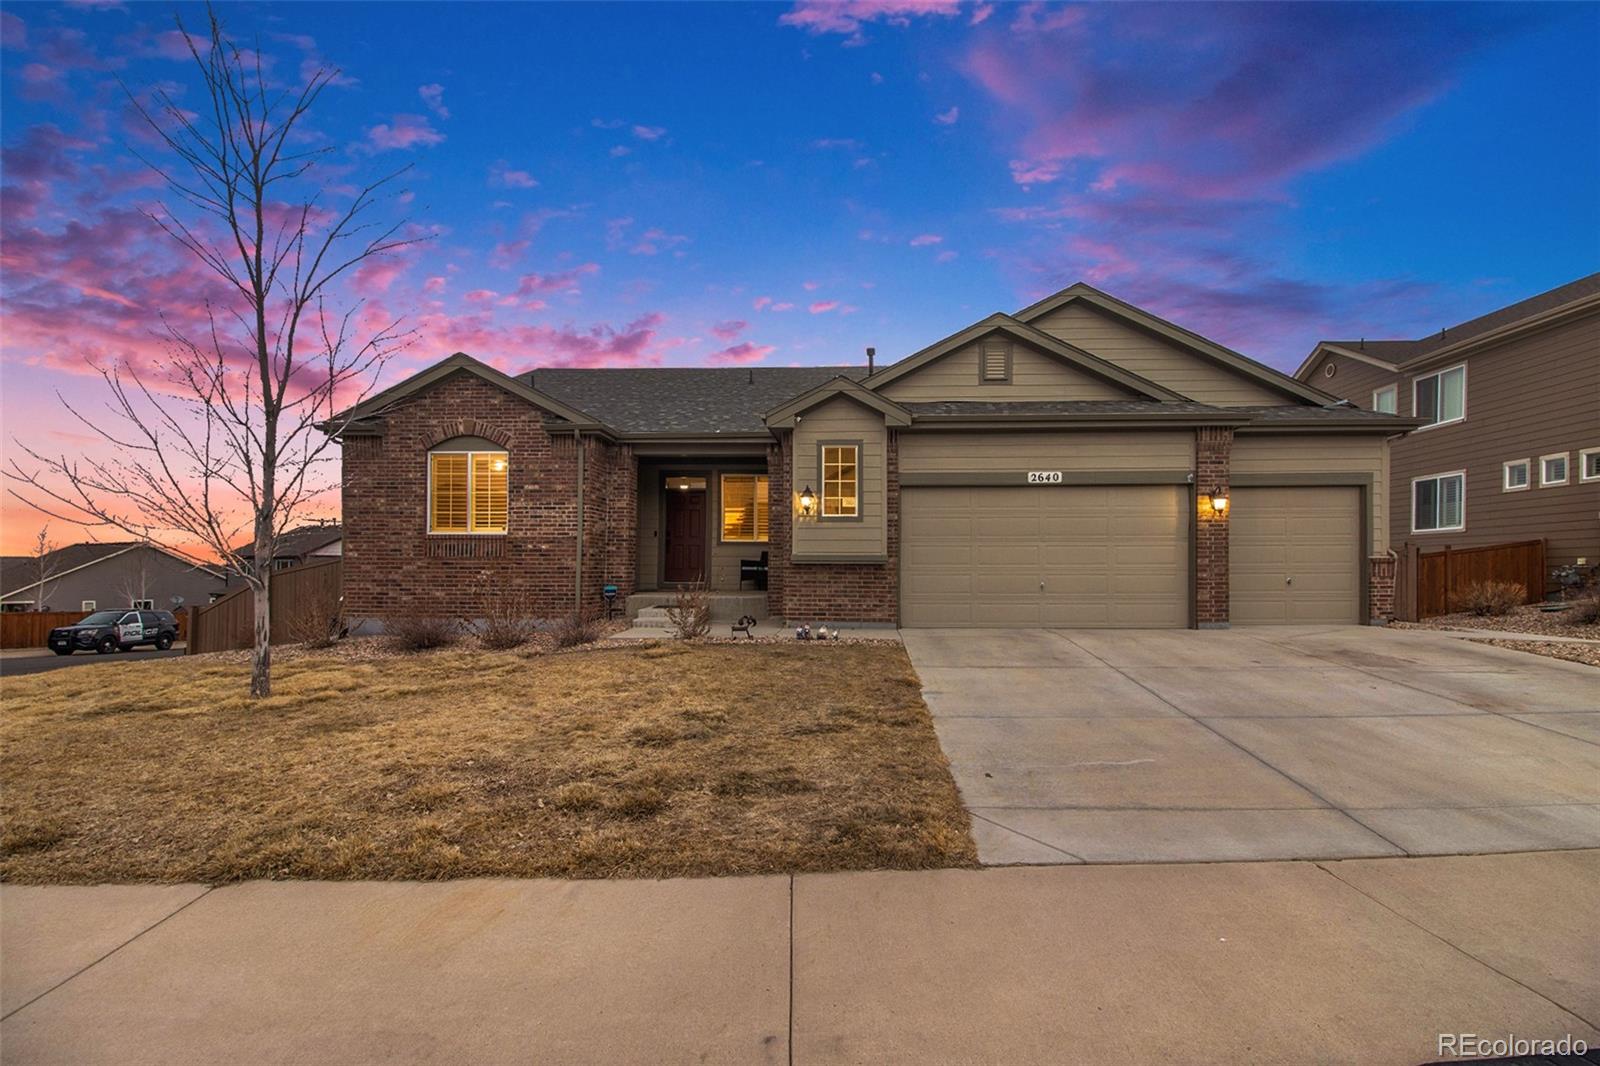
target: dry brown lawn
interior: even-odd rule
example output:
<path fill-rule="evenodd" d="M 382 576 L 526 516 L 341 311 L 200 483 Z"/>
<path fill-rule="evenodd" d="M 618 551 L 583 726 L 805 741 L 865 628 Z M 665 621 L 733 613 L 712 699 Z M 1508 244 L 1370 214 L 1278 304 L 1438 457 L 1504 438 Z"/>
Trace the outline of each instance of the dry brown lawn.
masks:
<path fill-rule="evenodd" d="M 354 662 L 334 655 L 306 654 L 278 665 L 273 698 L 249 703 L 245 665 L 205 657 L 75 668 L 6 680 L 0 720 L 0 878 L 13 882 L 227 881 L 248 878 L 425 879 L 477 876 L 642 877 L 974 865 L 969 827 L 908 659 L 897 645 L 664 646 L 538 655 L 458 650 Z"/>

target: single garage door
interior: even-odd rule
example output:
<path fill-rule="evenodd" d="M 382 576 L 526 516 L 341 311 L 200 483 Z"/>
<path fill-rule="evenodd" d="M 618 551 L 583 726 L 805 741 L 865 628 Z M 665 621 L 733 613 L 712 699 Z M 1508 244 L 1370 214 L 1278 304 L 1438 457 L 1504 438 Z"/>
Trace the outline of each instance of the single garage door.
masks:
<path fill-rule="evenodd" d="M 1235 625 L 1353 623 L 1360 622 L 1361 505 L 1359 489 L 1352 487 L 1234 488 L 1230 508 L 1230 622 Z"/>
<path fill-rule="evenodd" d="M 1039 486 L 1035 487 L 913 487 L 902 490 L 901 625 L 913 627 L 1184 627 L 1189 619 L 1188 489 L 1180 486 Z"/>

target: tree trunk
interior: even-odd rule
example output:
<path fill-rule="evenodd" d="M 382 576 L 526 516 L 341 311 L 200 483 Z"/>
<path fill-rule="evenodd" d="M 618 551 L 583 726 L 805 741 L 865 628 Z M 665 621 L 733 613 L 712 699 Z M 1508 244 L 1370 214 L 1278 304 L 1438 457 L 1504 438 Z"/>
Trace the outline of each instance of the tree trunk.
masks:
<path fill-rule="evenodd" d="M 273 543 L 270 520 L 258 513 L 256 522 L 255 553 L 252 562 L 254 570 L 254 600 L 251 693 L 252 698 L 263 698 L 271 695 L 271 630 L 270 587 L 273 563 Z"/>

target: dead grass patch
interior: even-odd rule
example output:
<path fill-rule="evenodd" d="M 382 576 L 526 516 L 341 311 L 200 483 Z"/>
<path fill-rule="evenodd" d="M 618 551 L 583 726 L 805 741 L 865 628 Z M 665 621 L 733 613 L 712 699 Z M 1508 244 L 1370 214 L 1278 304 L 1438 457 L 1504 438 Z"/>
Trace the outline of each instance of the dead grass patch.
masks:
<path fill-rule="evenodd" d="M 904 650 L 894 645 L 793 645 L 603 648 L 541 656 L 460 649 L 371 661 L 308 652 L 280 662 L 270 700 L 249 702 L 245 663 L 179 659 L 8 679 L 0 722 L 0 877 L 12 882 L 227 881 L 249 878 L 428 879 L 473 876 L 650 877 L 973 865 L 976 856 L 965 816 Z"/>

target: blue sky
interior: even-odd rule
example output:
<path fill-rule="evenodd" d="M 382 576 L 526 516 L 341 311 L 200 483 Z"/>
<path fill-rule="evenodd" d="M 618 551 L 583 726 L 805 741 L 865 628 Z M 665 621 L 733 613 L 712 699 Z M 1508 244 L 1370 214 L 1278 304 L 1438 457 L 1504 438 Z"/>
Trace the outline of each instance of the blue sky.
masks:
<path fill-rule="evenodd" d="M 895 359 L 996 310 L 1012 310 L 1081 278 L 1276 366 L 1292 368 L 1321 336 L 1417 336 L 1594 271 L 1600 261 L 1600 6 L 1593 4 L 1010 5 L 932 0 L 825 3 L 794 4 L 229 4 L 220 9 L 237 41 L 260 48 L 275 82 L 290 84 L 319 60 L 343 71 L 313 114 L 336 183 L 410 163 L 406 197 L 387 206 L 433 240 L 355 277 L 340 295 L 374 320 L 399 314 L 418 329 L 417 342 L 385 372 L 389 381 L 459 348 L 502 366 L 859 362 L 866 344 Z M 192 305 L 203 279 L 137 211 L 156 196 L 128 149 L 141 141 L 119 86 L 199 91 L 171 28 L 174 12 L 198 28 L 204 10 L 190 4 L 4 4 L 0 293 L 7 323 L 0 345 L 9 440 L 41 394 L 99 388 L 90 363 L 151 359 L 158 317 Z"/>

